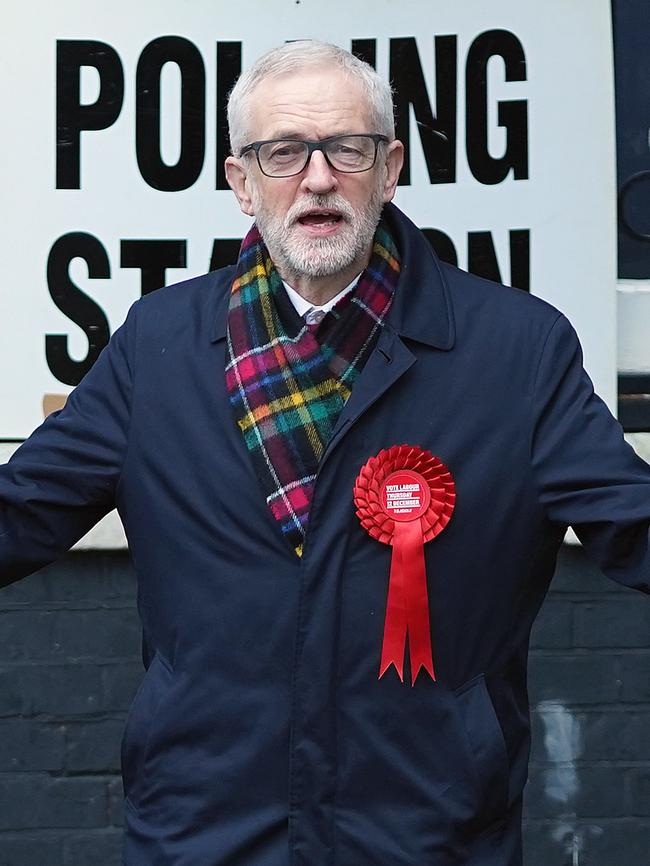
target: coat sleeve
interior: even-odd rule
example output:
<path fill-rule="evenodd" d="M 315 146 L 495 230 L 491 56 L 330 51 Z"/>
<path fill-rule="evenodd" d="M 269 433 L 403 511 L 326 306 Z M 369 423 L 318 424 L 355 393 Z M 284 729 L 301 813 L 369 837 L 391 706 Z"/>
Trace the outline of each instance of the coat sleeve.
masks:
<path fill-rule="evenodd" d="M 115 493 L 126 454 L 132 392 L 136 305 L 132 308 L 126 321 L 116 332 L 91 369 L 70 395 L 63 409 L 50 415 L 14 453 L 8 463 L 0 466 L 0 586 L 8 584 L 51 562 L 68 549 L 115 505 Z"/>
<path fill-rule="evenodd" d="M 531 460 L 539 491 L 540 501 L 549 519 L 555 523 L 572 526 L 589 555 L 607 576 L 623 584 L 650 593 L 650 468 L 623 439 L 623 430 L 600 398 L 594 394 L 592 383 L 583 368 L 581 347 L 575 332 L 565 317 L 560 314 L 549 333 L 540 359 L 532 394 L 533 430 L 531 442 Z"/>

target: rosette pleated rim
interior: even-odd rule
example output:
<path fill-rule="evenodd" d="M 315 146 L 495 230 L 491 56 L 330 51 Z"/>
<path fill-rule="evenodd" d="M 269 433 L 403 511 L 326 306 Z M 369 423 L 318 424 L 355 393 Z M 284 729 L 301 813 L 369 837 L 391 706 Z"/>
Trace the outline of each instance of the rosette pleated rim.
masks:
<path fill-rule="evenodd" d="M 418 473 L 427 483 L 430 493 L 429 507 L 420 519 L 424 543 L 432 540 L 445 528 L 452 516 L 456 497 L 454 480 L 448 467 L 435 455 L 416 446 L 398 445 L 383 450 L 369 459 L 359 472 L 354 487 L 354 499 L 357 515 L 364 529 L 375 539 L 386 544 L 392 544 L 396 521 L 383 510 L 380 493 L 383 482 L 393 472 L 408 470 Z"/>

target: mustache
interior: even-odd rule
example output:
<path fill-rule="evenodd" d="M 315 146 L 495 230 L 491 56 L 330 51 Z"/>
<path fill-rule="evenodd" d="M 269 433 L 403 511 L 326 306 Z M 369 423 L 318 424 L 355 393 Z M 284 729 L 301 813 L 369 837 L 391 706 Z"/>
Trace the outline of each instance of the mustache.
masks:
<path fill-rule="evenodd" d="M 336 193 L 331 193 L 324 195 L 308 195 L 292 205 L 287 212 L 285 219 L 285 225 L 290 226 L 294 223 L 303 215 L 307 212 L 314 209 L 327 209 L 335 211 L 339 213 L 343 219 L 349 222 L 353 221 L 355 216 L 355 211 L 346 199 L 342 196 Z"/>

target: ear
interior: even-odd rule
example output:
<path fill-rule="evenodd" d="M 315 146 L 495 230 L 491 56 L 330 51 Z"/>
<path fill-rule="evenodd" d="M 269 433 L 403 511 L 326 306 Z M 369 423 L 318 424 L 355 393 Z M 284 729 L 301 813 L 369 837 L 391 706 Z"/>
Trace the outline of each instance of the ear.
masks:
<path fill-rule="evenodd" d="M 397 184 L 404 160 L 404 147 L 401 141 L 395 140 L 388 144 L 386 160 L 385 164 L 386 172 L 384 180 L 383 195 L 383 201 L 386 203 L 391 201 L 395 194 Z"/>
<path fill-rule="evenodd" d="M 250 216 L 254 216 L 251 197 L 249 191 L 249 181 L 246 169 L 243 161 L 230 155 L 225 161 L 225 173 L 228 184 L 234 193 L 239 203 L 242 212 Z"/>

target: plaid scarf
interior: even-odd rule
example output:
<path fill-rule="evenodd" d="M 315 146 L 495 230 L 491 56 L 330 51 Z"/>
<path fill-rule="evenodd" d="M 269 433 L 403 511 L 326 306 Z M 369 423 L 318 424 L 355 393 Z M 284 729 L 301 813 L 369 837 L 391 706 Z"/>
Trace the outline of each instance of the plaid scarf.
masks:
<path fill-rule="evenodd" d="M 301 555 L 318 464 L 341 411 L 377 339 L 391 303 L 400 268 L 397 249 L 383 222 L 375 233 L 371 260 L 356 285 L 324 318 L 316 334 L 297 316 L 255 224 L 243 241 L 229 303 L 226 380 L 230 401 L 272 514 L 297 555 Z"/>

